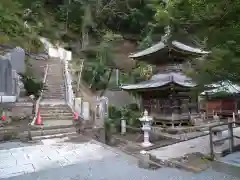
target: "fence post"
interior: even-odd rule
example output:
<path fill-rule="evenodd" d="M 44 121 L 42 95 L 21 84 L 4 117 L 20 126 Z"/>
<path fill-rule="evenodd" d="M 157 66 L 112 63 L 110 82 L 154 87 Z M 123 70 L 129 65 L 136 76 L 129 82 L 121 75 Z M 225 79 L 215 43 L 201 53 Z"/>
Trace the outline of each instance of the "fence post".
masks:
<path fill-rule="evenodd" d="M 121 133 L 122 135 L 126 134 L 126 122 L 125 117 L 122 117 L 121 122 Z"/>
<path fill-rule="evenodd" d="M 234 144 L 234 140 L 233 137 L 234 139 L 233 134 L 233 123 L 229 123 L 228 126 L 228 130 L 229 136 L 228 134 L 229 140 L 229 150 L 231 154 L 233 151 Z"/>
<path fill-rule="evenodd" d="M 213 136 L 212 127 L 209 127 L 209 134 L 210 142 L 209 140 L 210 144 L 210 153 L 211 159 L 214 159 L 214 149 L 213 140 Z"/>

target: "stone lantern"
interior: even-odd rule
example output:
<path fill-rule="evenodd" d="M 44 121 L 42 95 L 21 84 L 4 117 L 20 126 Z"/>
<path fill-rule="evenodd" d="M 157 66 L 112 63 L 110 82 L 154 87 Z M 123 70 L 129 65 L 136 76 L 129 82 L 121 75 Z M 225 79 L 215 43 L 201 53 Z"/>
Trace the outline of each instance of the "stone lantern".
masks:
<path fill-rule="evenodd" d="M 146 109 L 144 112 L 144 113 L 143 117 L 139 118 L 140 122 L 141 120 L 142 125 L 142 129 L 144 133 L 144 142 L 142 144 L 143 147 L 148 147 L 152 145 L 152 144 L 149 140 L 149 132 L 151 131 L 151 127 L 153 120 L 154 119 L 150 116 L 148 116 L 148 113 Z"/>

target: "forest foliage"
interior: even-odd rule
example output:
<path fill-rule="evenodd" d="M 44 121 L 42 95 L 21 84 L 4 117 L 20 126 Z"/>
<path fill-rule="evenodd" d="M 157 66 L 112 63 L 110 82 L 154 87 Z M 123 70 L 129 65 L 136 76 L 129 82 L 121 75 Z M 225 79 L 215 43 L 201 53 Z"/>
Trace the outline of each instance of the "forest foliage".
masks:
<path fill-rule="evenodd" d="M 190 73 L 194 80 L 199 84 L 208 84 L 221 81 L 228 80 L 234 83 L 240 84 L 240 65 L 239 61 L 240 49 L 240 15 L 240 0 L 231 1 L 229 0 L 184 0 L 122 0 L 0 0 L 0 23 L 1 27 L 0 38 L 0 43 L 9 43 L 19 45 L 32 51 L 36 51 L 42 48 L 36 37 L 40 36 L 44 36 L 53 40 L 61 41 L 77 53 L 82 51 L 76 51 L 92 44 L 90 39 L 94 39 L 97 49 L 93 59 L 95 59 L 91 69 L 92 74 L 88 76 L 94 78 L 88 84 L 101 81 L 108 79 L 109 75 L 115 67 L 112 63 L 111 49 L 109 45 L 109 36 L 106 41 L 106 34 L 120 35 L 124 39 L 130 39 L 136 42 L 142 48 L 150 46 L 153 42 L 158 41 L 164 33 L 164 27 L 170 27 L 170 40 L 175 39 L 179 39 L 212 52 L 209 56 L 203 57 L 201 61 L 194 61 L 197 67 L 194 71 Z M 31 28 L 26 28 L 26 22 Z M 99 86 L 106 87 L 104 83 Z M 80 45 L 76 49 L 76 43 Z"/>

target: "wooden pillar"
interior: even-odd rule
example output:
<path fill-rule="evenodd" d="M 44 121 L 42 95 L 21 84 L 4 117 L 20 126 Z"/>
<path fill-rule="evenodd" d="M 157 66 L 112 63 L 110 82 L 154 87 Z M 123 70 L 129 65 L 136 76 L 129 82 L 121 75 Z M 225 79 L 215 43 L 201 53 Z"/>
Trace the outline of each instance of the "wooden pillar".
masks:
<path fill-rule="evenodd" d="M 171 113 L 173 116 L 175 108 L 174 105 L 174 99 L 175 101 L 174 91 L 173 84 L 171 84 L 170 87 L 170 99 Z"/>
<path fill-rule="evenodd" d="M 206 104 L 206 118 L 207 120 L 209 115 L 207 114 L 209 113 L 208 110 L 208 102 L 209 98 L 208 97 L 208 93 L 206 92 L 205 100 Z"/>

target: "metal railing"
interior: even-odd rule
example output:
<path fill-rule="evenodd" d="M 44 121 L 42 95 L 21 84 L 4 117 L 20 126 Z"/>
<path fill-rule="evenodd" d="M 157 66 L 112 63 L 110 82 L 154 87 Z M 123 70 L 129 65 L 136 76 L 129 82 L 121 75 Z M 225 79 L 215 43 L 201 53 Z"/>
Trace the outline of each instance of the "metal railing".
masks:
<path fill-rule="evenodd" d="M 37 118 L 38 111 L 39 109 L 40 101 L 41 101 L 44 89 L 45 88 L 43 88 L 40 93 L 40 95 L 36 102 L 35 109 L 34 113 L 35 112 L 32 122 L 30 124 L 32 127 L 34 125 Z M 45 85 L 48 72 L 49 66 L 48 64 L 47 64 L 44 71 L 43 85 Z"/>

